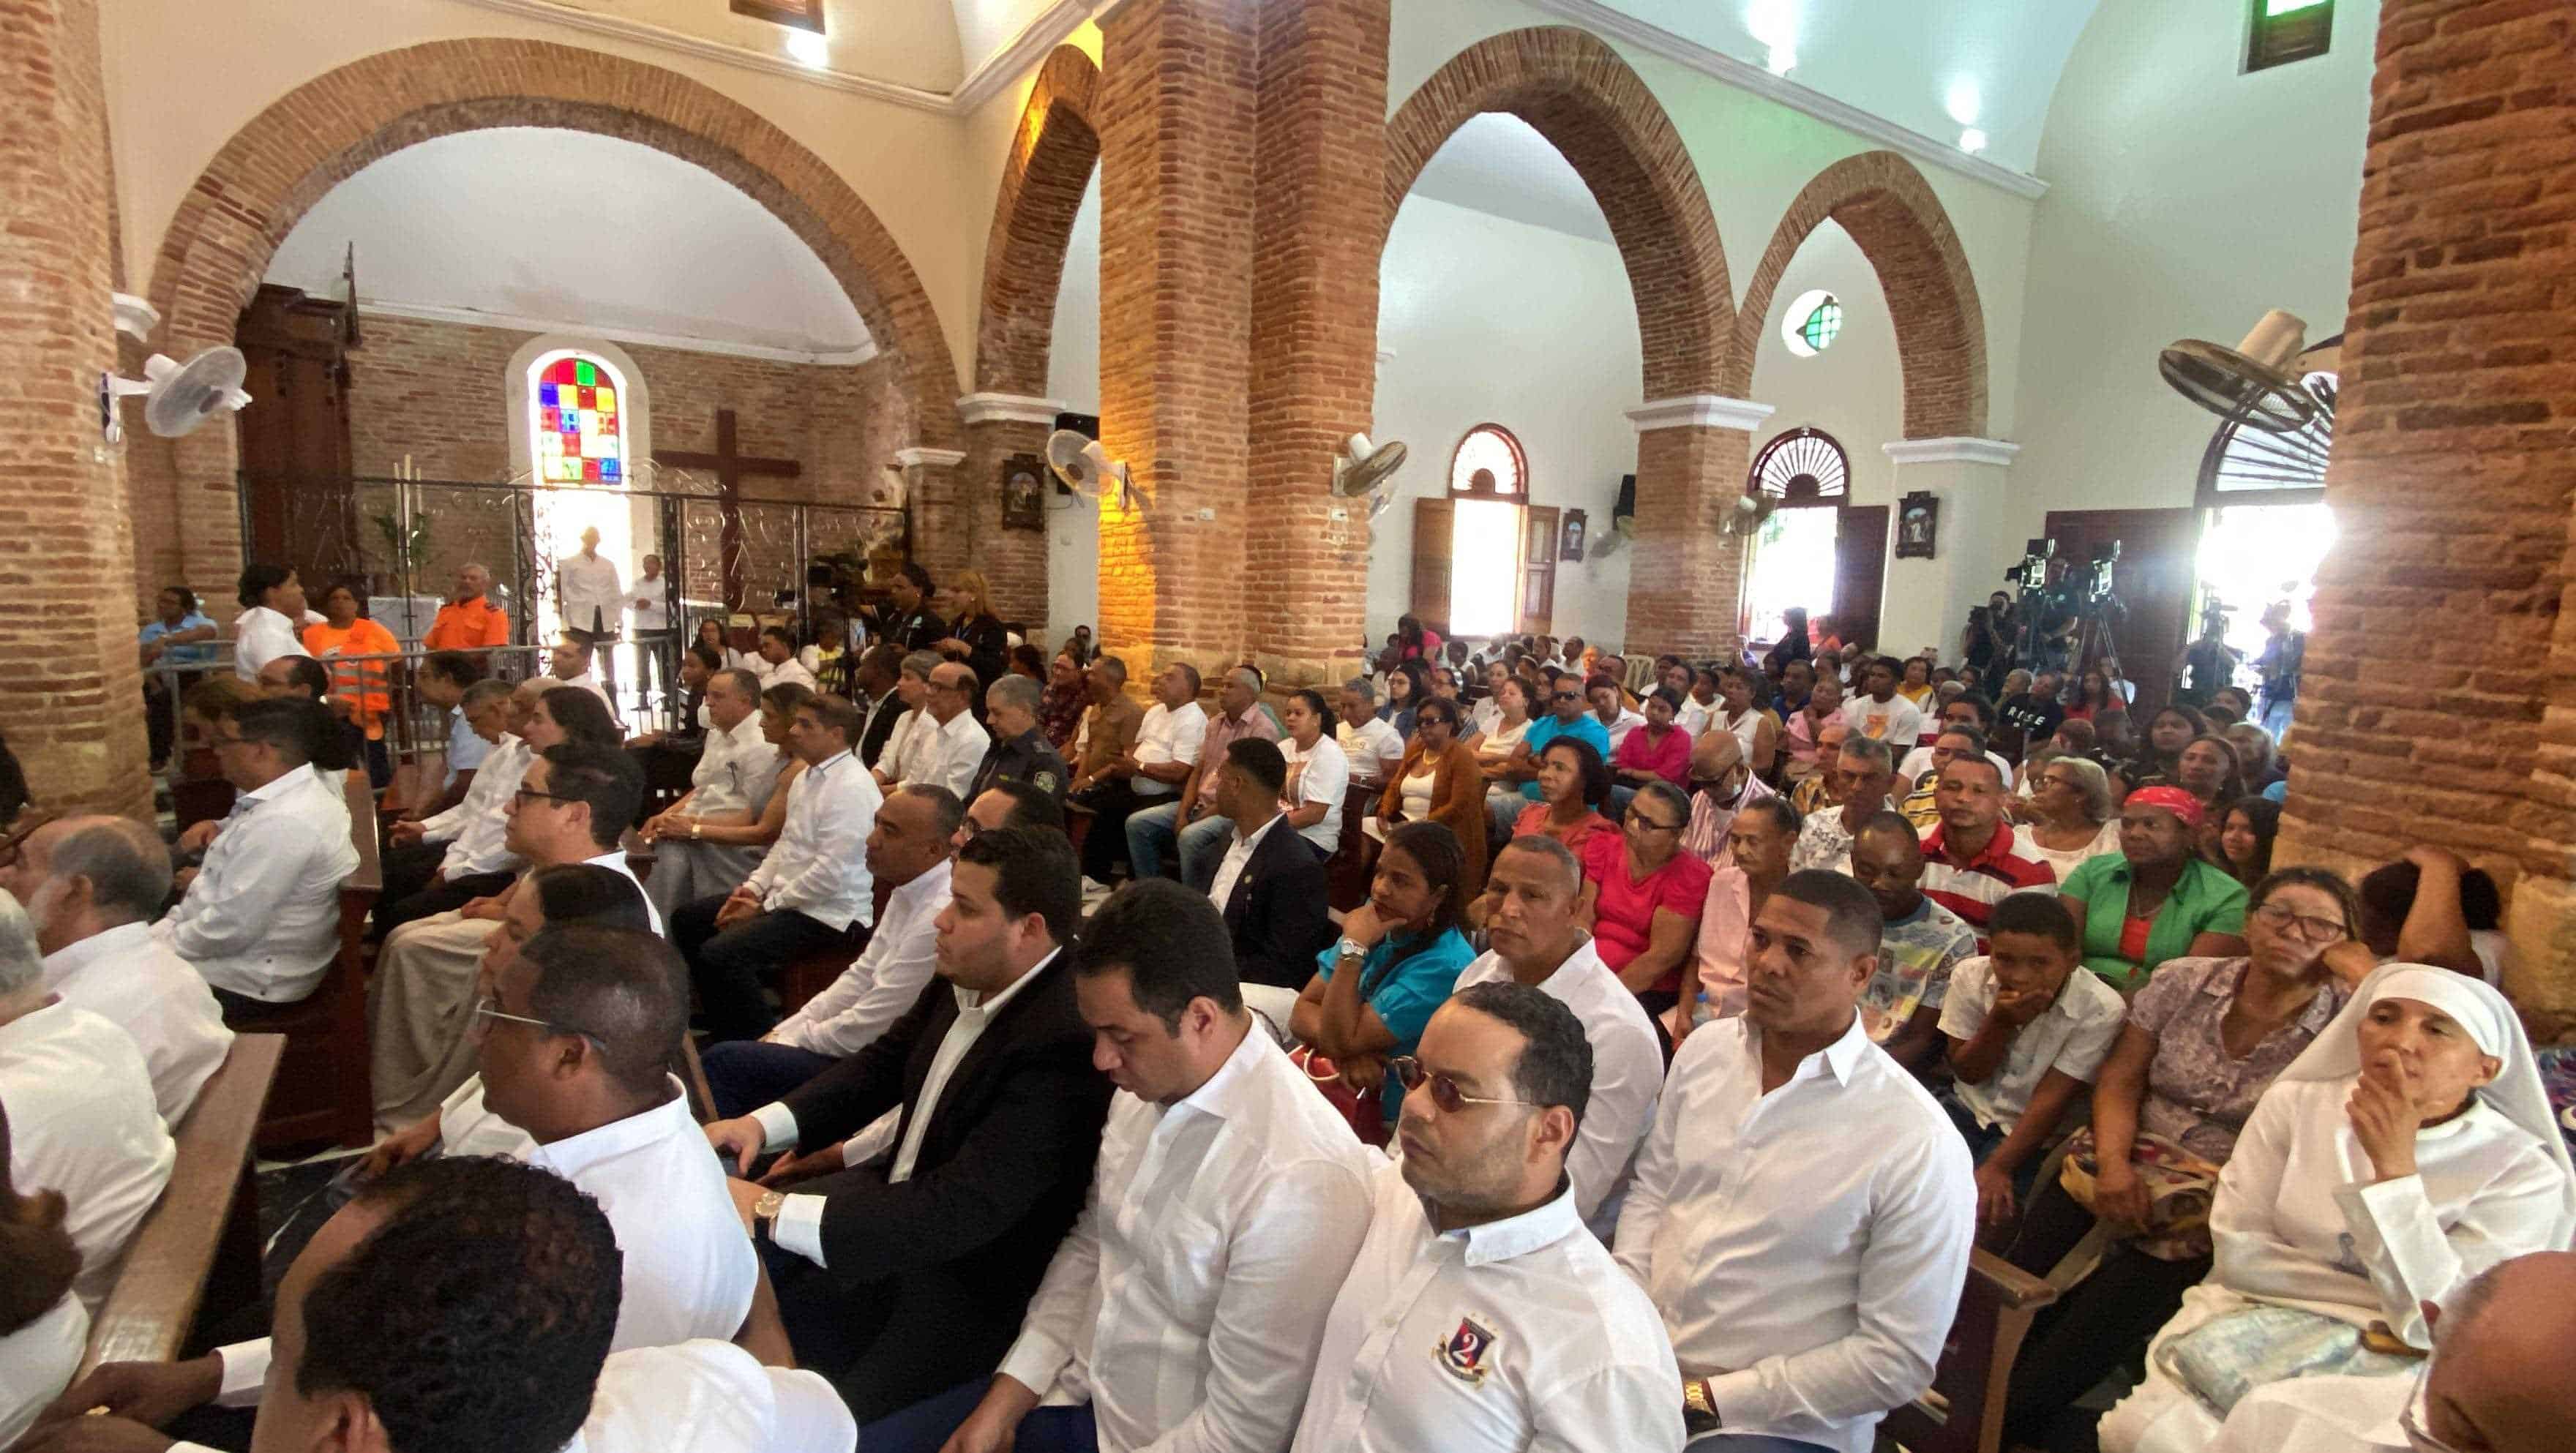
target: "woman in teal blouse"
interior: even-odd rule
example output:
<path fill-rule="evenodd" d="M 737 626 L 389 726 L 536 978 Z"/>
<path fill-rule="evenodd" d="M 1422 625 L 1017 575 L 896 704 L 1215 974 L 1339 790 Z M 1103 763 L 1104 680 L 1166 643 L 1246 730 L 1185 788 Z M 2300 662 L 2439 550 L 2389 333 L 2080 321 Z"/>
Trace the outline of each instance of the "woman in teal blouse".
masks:
<path fill-rule="evenodd" d="M 2162 963 L 2180 957 L 2240 957 L 2248 952 L 2244 932 L 2248 896 L 2242 883 L 2198 856 L 2193 848 L 2205 809 L 2193 794 L 2176 787 L 2154 786 L 2134 790 L 2121 806 L 2120 853 L 2090 859 L 2076 868 L 2060 886 L 2061 902 L 2077 922 L 2086 966 L 2128 996 Z"/>
<path fill-rule="evenodd" d="M 1390 1130 L 1399 1114 L 1404 1090 L 1384 1073 L 1387 1057 L 1412 1054 L 1433 1011 L 1450 996 L 1456 979 L 1476 955 L 1458 929 L 1464 909 L 1464 856 L 1456 837 L 1445 824 L 1426 821 L 1401 824 L 1390 833 L 1376 867 L 1368 902 L 1346 914 L 1338 943 L 1318 954 L 1318 972 L 1302 992 L 1291 1017 L 1291 1033 L 1333 1062 L 1342 1080 L 1357 1091 L 1382 1093 Z"/>

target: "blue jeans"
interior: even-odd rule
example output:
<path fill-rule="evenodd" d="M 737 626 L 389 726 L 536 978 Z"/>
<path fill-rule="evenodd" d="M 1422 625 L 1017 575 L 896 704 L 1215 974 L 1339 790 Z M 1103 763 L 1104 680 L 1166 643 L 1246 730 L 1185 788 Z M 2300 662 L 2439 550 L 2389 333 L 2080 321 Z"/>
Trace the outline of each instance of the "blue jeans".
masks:
<path fill-rule="evenodd" d="M 1180 880 L 1202 889 L 1211 884 L 1232 835 L 1232 821 L 1213 813 L 1183 828 L 1177 828 L 1179 805 L 1175 799 L 1130 814 L 1125 825 L 1131 868 L 1137 879 L 1166 875 L 1165 854 L 1177 845 Z"/>
<path fill-rule="evenodd" d="M 835 1058 L 789 1045 L 767 1043 L 755 1040 L 733 1040 L 709 1045 L 701 1059 L 718 1118 L 732 1118 L 748 1114 L 759 1107 L 777 1101 L 838 1062 Z"/>
<path fill-rule="evenodd" d="M 1934 1095 L 1965 1140 L 1972 1156 L 1972 1164 L 1981 1166 L 2009 1135 L 2008 1129 L 1982 1125 L 1972 1111 L 1946 1085 Z M 2021 1206 L 2028 1205 L 2040 1169 L 2050 1156 L 2044 1148 L 2028 1156 L 2016 1169 L 2014 1177 L 2016 1202 Z"/>
<path fill-rule="evenodd" d="M 967 1382 L 861 1427 L 857 1446 L 869 1453 L 935 1453 L 979 1404 L 992 1382 L 987 1378 Z M 1090 1405 L 1033 1408 L 1018 1426 L 1013 1442 L 1014 1453 L 1097 1453 L 1096 1427 Z"/>

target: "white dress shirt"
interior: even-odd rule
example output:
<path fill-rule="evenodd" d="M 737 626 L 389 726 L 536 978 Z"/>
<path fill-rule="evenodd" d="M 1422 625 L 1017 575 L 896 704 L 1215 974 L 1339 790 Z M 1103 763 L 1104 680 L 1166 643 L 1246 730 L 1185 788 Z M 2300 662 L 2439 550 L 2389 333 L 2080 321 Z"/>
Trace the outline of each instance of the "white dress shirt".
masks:
<path fill-rule="evenodd" d="M 1343 806 L 1350 780 L 1350 760 L 1332 735 L 1319 735 L 1313 748 L 1299 749 L 1292 738 L 1284 736 L 1277 743 L 1290 767 L 1282 805 L 1290 809 L 1321 803 L 1326 809 L 1318 823 L 1298 829 L 1298 833 L 1327 856 L 1339 848 Z"/>
<path fill-rule="evenodd" d="M 1575 1012 L 1593 1054 L 1593 1079 L 1576 1142 L 1565 1160 L 1580 1215 L 1605 1246 L 1616 1230 L 1640 1146 L 1652 1126 L 1666 1071 L 1661 1044 L 1645 1009 L 1600 958 L 1596 941 L 1588 938 L 1538 987 Z M 1462 990 L 1475 983 L 1511 981 L 1510 971 L 1499 952 L 1487 951 L 1460 973 L 1454 989 Z"/>
<path fill-rule="evenodd" d="M 522 739 L 506 734 L 479 768 L 462 801 L 421 821 L 424 841 L 450 843 L 439 869 L 447 879 L 517 870 L 523 861 L 505 846 L 507 822 L 505 811 L 535 755 Z"/>
<path fill-rule="evenodd" d="M 1501 720 L 1501 710 L 1498 699 L 1491 694 L 1477 701 L 1467 714 L 1466 723 L 1466 735 L 1491 734 L 1499 727 Z"/>
<path fill-rule="evenodd" d="M 1284 824 L 1284 814 L 1274 813 L 1248 835 L 1243 834 L 1238 826 L 1229 836 L 1229 844 L 1212 881 L 1209 897 L 1221 913 L 1225 910 L 1244 869 L 1261 839 L 1274 828 Z"/>
<path fill-rule="evenodd" d="M 1088 1203 L 1049 1266 L 1001 1371 L 1058 1403 L 1091 1402 L 1103 1453 L 1215 1453 L 1282 1447 L 1308 1390 L 1327 1312 L 1367 1229 L 1369 1154 L 1268 1033 L 1255 1026 L 1207 1083 L 1168 1107 L 1121 1090 L 1112 1100 Z"/>
<path fill-rule="evenodd" d="M 797 684 L 811 690 L 818 689 L 818 682 L 812 671 L 794 654 L 782 661 L 774 663 L 756 655 L 744 663 L 759 677 L 762 691 L 783 684 Z"/>
<path fill-rule="evenodd" d="M 1132 755 L 1141 766 L 1176 762 L 1196 766 L 1202 751 L 1208 723 L 1204 709 L 1194 700 L 1176 710 L 1158 701 L 1141 719 Z M 1178 790 L 1177 784 L 1160 782 L 1140 773 L 1131 778 L 1130 786 L 1139 797 L 1154 798 L 1171 795 Z"/>
<path fill-rule="evenodd" d="M 559 609 L 564 625 L 585 631 L 618 631 L 623 619 L 625 602 L 619 569 L 607 557 L 576 552 L 558 562 Z"/>
<path fill-rule="evenodd" d="M 2002 1060 L 1982 1083 L 1955 1078 L 1952 1092 L 1983 1126 L 2012 1132 L 2046 1074 L 2054 1068 L 2089 1086 L 2118 1038 L 2126 1016 L 2126 1001 L 2104 979 L 2077 969 L 2047 1010 L 2015 1032 Z M 1939 1015 L 1940 1032 L 1965 1043 L 1982 1030 L 1998 995 L 1990 957 L 1976 956 L 1955 964 Z"/>
<path fill-rule="evenodd" d="M 563 687 L 584 690 L 593 695 L 609 708 L 612 720 L 617 719 L 618 715 L 613 697 L 600 679 L 595 667 L 571 678 L 559 678 Z"/>
<path fill-rule="evenodd" d="M 935 971 L 936 920 L 949 902 L 953 862 L 944 858 L 927 871 L 890 891 L 884 912 L 863 952 L 833 983 L 774 1028 L 765 1038 L 817 1054 L 848 1058 L 871 1043 L 916 1003 Z"/>
<path fill-rule="evenodd" d="M 1635 710 L 1622 706 L 1613 720 L 1603 723 L 1613 753 L 1617 752 L 1619 746 L 1630 732 L 1645 724 L 1643 716 Z M 1593 717 L 1596 721 L 1601 720 L 1596 712 Z"/>
<path fill-rule="evenodd" d="M 864 845 L 883 797 L 875 782 L 846 748 L 801 773 L 790 788 L 782 834 L 744 884 L 767 911 L 798 911 L 839 932 L 854 922 L 869 923 L 872 916 L 872 880 L 865 865 Z"/>
<path fill-rule="evenodd" d="M 709 729 L 698 763 L 693 769 L 689 815 L 700 816 L 731 812 L 758 814 L 763 811 L 788 758 L 765 738 L 760 712 L 752 711 L 731 730 Z"/>
<path fill-rule="evenodd" d="M 339 949 L 339 886 L 359 866 L 344 796 L 326 787 L 308 763 L 237 799 L 181 903 L 154 927 L 154 934 L 216 987 L 271 1003 L 296 1003 L 312 994 Z"/>
<path fill-rule="evenodd" d="M 642 882 L 635 874 L 624 849 L 616 848 L 584 861 L 584 865 L 603 867 L 628 878 L 636 887 L 644 902 L 650 931 L 657 936 L 664 932 L 664 924 L 659 910 L 653 905 L 650 895 L 644 892 Z"/>
<path fill-rule="evenodd" d="M 1692 696 L 1686 693 L 1675 715 L 1674 724 L 1694 741 L 1719 719 L 1723 708 L 1720 702 L 1702 703 Z"/>
<path fill-rule="evenodd" d="M 66 1389 L 84 1354 L 89 1325 L 88 1312 L 77 1295 L 66 1294 L 35 1320 L 0 1339 L 0 1448 L 12 1447 L 39 1414 Z"/>
<path fill-rule="evenodd" d="M 1059 956 L 1055 949 L 1006 988 L 988 996 L 952 984 L 959 1010 L 934 1055 L 887 1176 L 890 1184 L 901 1184 L 912 1176 L 926 1131 L 949 1079 L 994 1017 Z M 772 1238 L 780 1248 L 806 1257 L 819 1266 L 826 1264 L 820 1229 L 828 1197 L 815 1194 L 787 1195 L 773 1224 Z M 753 1112 L 763 1130 L 766 1150 L 777 1150 L 799 1145 L 799 1132 L 792 1113 L 783 1102 L 773 1102 Z"/>
<path fill-rule="evenodd" d="M 296 623 L 283 614 L 265 606 L 253 606 L 241 611 L 234 624 L 234 663 L 237 675 L 245 681 L 256 681 L 261 668 L 270 661 L 283 657 L 310 655 L 301 642 Z"/>
<path fill-rule="evenodd" d="M 65 1226 L 83 1258 L 73 1289 L 92 1312 L 114 1284 L 127 1243 L 163 1190 L 175 1160 L 175 1146 L 155 1105 L 148 1069 L 132 1038 L 106 1018 L 66 1004 L 50 1004 L 0 1026 L 0 1104 L 7 1107 L 11 1132 L 11 1180 L 22 1195 L 48 1188 L 63 1193 L 69 1210 Z"/>
<path fill-rule="evenodd" d="M 660 575 L 638 577 L 627 596 L 632 629 L 637 632 L 659 632 L 669 629 L 668 577 Z"/>
<path fill-rule="evenodd" d="M 963 800 L 991 744 L 990 732 L 963 708 L 943 724 L 924 710 L 907 736 L 895 780 L 902 785 L 940 785 Z"/>
<path fill-rule="evenodd" d="M 1404 740 L 1389 722 L 1372 717 L 1362 726 L 1353 729 L 1345 720 L 1337 725 L 1336 738 L 1355 778 L 1359 780 L 1382 782 L 1399 767 L 1405 750 Z"/>
<path fill-rule="evenodd" d="M 67 1004 L 108 1018 L 132 1036 L 147 1065 L 157 1108 L 166 1123 L 175 1126 L 183 1119 L 205 1080 L 224 1062 L 234 1037 L 205 981 L 185 960 L 153 937 L 148 923 L 134 922 L 111 928 L 45 956 L 42 972 L 44 986 Z"/>
<path fill-rule="evenodd" d="M 1542 1206 L 1514 1217 L 1445 1233 L 1435 1232 L 1396 1161 L 1376 1167 L 1368 1235 L 1330 1310 L 1312 1389 L 1293 1446 L 1296 1453 L 1538 1453 L 1656 1453 L 1683 1447 L 1681 1376 L 1655 1308 L 1582 1224 L 1570 1185 Z"/>
<path fill-rule="evenodd" d="M 1685 1376 L 1708 1376 L 1724 1427 L 1868 1453 L 1880 1418 L 1928 1389 L 1964 1285 L 1974 1233 L 1976 1197 L 1966 1143 L 1927 1091 L 1868 1038 L 1857 1012 L 1841 1039 L 1805 1059 L 1786 1083 L 1765 1094 L 1758 1031 L 1749 1018 L 1721 1019 L 1694 1030 L 1678 1052 L 1618 1228 L 1617 1262 L 1645 1287 L 1664 1319 Z"/>

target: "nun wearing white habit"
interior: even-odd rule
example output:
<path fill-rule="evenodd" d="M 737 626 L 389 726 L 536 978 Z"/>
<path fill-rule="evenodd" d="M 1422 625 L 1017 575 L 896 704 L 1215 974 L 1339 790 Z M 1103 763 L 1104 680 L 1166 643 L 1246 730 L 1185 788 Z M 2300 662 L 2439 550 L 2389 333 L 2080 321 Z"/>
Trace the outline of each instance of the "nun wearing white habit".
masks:
<path fill-rule="evenodd" d="M 2313 1045 L 2262 1095 L 2221 1178 L 2211 1215 L 2215 1266 L 2150 1345 L 2146 1380 L 2101 1420 L 2104 1453 L 2198 1453 L 2216 1436 L 2232 1404 L 2254 1386 L 2307 1374 L 2401 1375 L 2419 1364 L 2384 1337 L 2426 1350 L 2432 1340 L 2420 1310 L 2493 1265 L 2532 1251 L 2567 1248 L 2576 1232 L 2576 1181 L 2519 1021 L 2503 995 L 2478 980 L 2448 970 L 2399 962 L 2377 968 Z"/>

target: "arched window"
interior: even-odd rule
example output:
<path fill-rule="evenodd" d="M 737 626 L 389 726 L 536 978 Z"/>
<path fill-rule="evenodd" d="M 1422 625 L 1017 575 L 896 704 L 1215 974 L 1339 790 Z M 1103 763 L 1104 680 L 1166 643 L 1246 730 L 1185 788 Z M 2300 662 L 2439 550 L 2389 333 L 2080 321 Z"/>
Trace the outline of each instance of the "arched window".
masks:
<path fill-rule="evenodd" d="M 1796 298 L 1786 311 L 1781 331 L 1783 342 L 1795 357 L 1813 357 L 1831 346 L 1838 336 L 1843 318 L 1843 307 L 1834 295 L 1825 290 L 1812 290 Z"/>
<path fill-rule="evenodd" d="M 1777 640 L 1783 628 L 1786 609 L 1801 606 L 1815 619 L 1837 610 L 1838 543 L 1849 486 L 1849 459 L 1839 442 L 1818 429 L 1802 427 L 1776 436 L 1759 451 L 1750 470 L 1745 490 L 1766 508 L 1755 533 L 1745 594 L 1749 631 L 1758 640 Z"/>
<path fill-rule="evenodd" d="M 629 497 L 633 462 L 647 439 L 640 383 L 602 352 L 580 346 L 540 346 L 521 374 L 529 444 L 526 478 L 538 487 L 531 504 L 531 539 L 540 631 L 547 640 L 561 624 L 556 566 L 578 550 L 585 530 L 598 530 L 600 557 L 615 563 L 622 582 L 634 579 L 640 554 L 656 549 L 651 501 Z"/>
<path fill-rule="evenodd" d="M 625 427 L 620 411 L 627 392 L 622 374 L 604 358 L 574 350 L 558 350 L 539 356 L 528 372 L 533 459 L 537 479 L 547 483 L 623 483 L 626 468 Z"/>
<path fill-rule="evenodd" d="M 1486 637 L 1523 629 L 1545 631 L 1552 604 L 1557 511 L 1529 509 L 1526 455 L 1510 431 L 1488 422 L 1469 430 L 1453 452 L 1446 499 L 1422 502 L 1437 509 L 1417 512 L 1417 532 L 1444 527 L 1447 539 L 1417 538 L 1416 614 L 1445 623 L 1451 635 Z M 1437 565 L 1422 569 L 1425 550 L 1436 552 Z"/>
<path fill-rule="evenodd" d="M 1518 440 L 1502 426 L 1489 423 L 1476 426 L 1464 436 L 1454 452 L 1450 473 L 1449 491 L 1452 496 L 1481 499 L 1526 500 L 1526 459 Z"/>
<path fill-rule="evenodd" d="M 1828 434 L 1813 428 L 1798 428 L 1778 436 L 1765 445 L 1751 467 L 1749 491 L 1788 506 L 1841 502 L 1849 483 L 1849 460 L 1841 445 Z"/>

